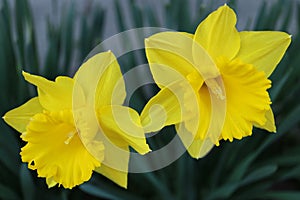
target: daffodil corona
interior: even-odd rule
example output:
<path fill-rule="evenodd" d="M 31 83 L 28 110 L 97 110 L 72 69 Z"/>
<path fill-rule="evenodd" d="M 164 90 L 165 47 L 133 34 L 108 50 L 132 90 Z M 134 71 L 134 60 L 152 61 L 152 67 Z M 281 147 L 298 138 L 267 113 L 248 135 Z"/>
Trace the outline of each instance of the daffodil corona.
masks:
<path fill-rule="evenodd" d="M 141 154 L 145 154 L 150 150 L 146 142 L 140 122 L 139 115 L 133 110 L 127 107 L 122 106 L 126 94 L 125 87 L 121 72 L 115 57 L 111 52 L 106 52 L 95 55 L 91 58 L 80 67 L 74 78 L 62 76 L 56 78 L 55 81 L 50 81 L 42 77 L 23 72 L 24 79 L 37 87 L 38 95 L 19 107 L 7 112 L 3 118 L 11 126 L 21 133 L 21 138 L 27 143 L 21 150 L 22 161 L 27 162 L 30 169 L 37 171 L 39 177 L 45 177 L 49 188 L 58 184 L 66 188 L 71 188 L 84 182 L 89 180 L 94 170 L 106 176 L 123 187 L 127 187 L 127 168 L 129 157 L 129 145 Z M 94 138 L 96 134 L 101 131 L 111 143 L 124 150 L 123 157 L 118 157 L 120 154 L 115 155 L 112 151 L 106 152 L 105 143 L 100 140 Z M 118 126 L 123 122 L 118 122 L 114 116 L 115 111 L 121 115 L 130 114 L 132 120 L 128 120 L 125 122 L 135 128 L 130 135 Z M 124 166 L 122 170 L 113 168 L 105 163 L 106 157 L 113 158 Z M 91 77 L 94 72 L 99 72 L 99 80 L 92 82 Z M 78 112 L 83 111 L 85 115 L 78 119 Z M 113 98 L 113 90 L 117 87 L 116 95 Z M 96 116 L 96 124 L 92 120 L 92 115 Z M 89 93 L 92 87 L 95 93 Z M 73 95 L 77 92 L 77 97 Z"/>
<path fill-rule="evenodd" d="M 142 119 L 142 124 L 146 127 L 146 131 L 156 131 L 167 125 L 175 124 L 178 133 L 183 143 L 192 157 L 197 158 L 203 157 L 214 145 L 219 145 L 219 140 L 226 140 L 241 139 L 252 134 L 253 125 L 271 132 L 276 132 L 273 113 L 270 106 L 271 101 L 267 91 L 271 86 L 271 82 L 268 78 L 271 74 L 283 56 L 291 41 L 291 36 L 283 32 L 269 31 L 246 31 L 238 32 L 236 28 L 236 16 L 233 10 L 225 4 L 209 15 L 197 28 L 195 34 L 179 32 L 166 32 L 155 34 L 145 40 L 146 52 L 152 74 L 161 91 L 148 102 L 141 115 Z M 192 90 L 195 97 L 193 102 L 184 94 L 180 94 L 185 88 L 186 92 Z M 166 117 L 164 123 L 155 123 L 162 112 L 166 112 Z M 156 104 L 160 104 L 164 109 L 156 109 L 152 107 Z M 189 87 L 183 88 L 182 82 L 188 82 Z M 197 117 L 191 112 L 198 111 Z"/>

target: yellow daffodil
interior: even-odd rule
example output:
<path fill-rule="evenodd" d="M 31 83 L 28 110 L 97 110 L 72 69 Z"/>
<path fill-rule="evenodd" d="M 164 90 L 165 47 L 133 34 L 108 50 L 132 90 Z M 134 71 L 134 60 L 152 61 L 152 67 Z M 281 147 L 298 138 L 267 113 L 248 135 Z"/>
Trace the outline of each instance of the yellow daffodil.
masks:
<path fill-rule="evenodd" d="M 101 159 L 101 155 L 97 151 L 97 144 L 95 147 L 94 143 L 103 142 L 105 149 L 105 155 L 100 167 L 96 168 L 95 171 L 102 174 L 123 187 L 127 188 L 127 180 L 129 157 L 130 157 L 129 146 L 136 150 L 139 154 L 144 154 L 150 151 L 149 147 L 146 142 L 143 128 L 141 124 L 139 114 L 134 110 L 128 107 L 122 106 L 126 96 L 125 85 L 119 65 L 114 55 L 110 52 L 98 54 L 90 59 L 80 67 L 74 78 L 75 80 L 73 91 L 73 112 L 77 127 L 80 131 L 81 140 L 86 147 L 96 158 Z"/>
<path fill-rule="evenodd" d="M 255 126 L 272 132 L 276 132 L 273 113 L 270 106 L 271 102 L 267 89 L 271 88 L 271 82 L 268 78 L 271 74 L 283 56 L 291 41 L 291 36 L 283 32 L 271 31 L 246 31 L 238 32 L 236 28 L 236 16 L 233 10 L 225 5 L 212 12 L 197 28 L 195 34 L 176 32 L 166 32 L 155 34 L 145 40 L 146 52 L 152 74 L 155 81 L 161 89 L 146 105 L 141 115 L 143 125 L 147 132 L 160 130 L 163 126 L 174 124 L 183 143 L 192 157 L 197 158 L 203 157 L 214 145 L 219 145 L 219 140 L 226 140 L 241 139 L 252 134 L 252 128 Z M 181 94 L 184 86 L 179 86 L 184 81 L 188 82 L 195 96 L 195 102 Z M 163 112 L 166 112 L 163 124 L 156 121 L 162 120 Z M 193 110 L 198 113 L 196 118 L 192 113 Z M 156 104 L 161 105 L 164 109 L 159 108 Z M 197 124 L 194 129 L 193 124 Z M 187 88 L 185 92 L 190 90 Z"/>
<path fill-rule="evenodd" d="M 146 153 L 150 150 L 143 136 L 143 130 L 140 124 L 140 119 L 137 113 L 132 109 L 122 106 L 126 94 L 124 83 L 120 69 L 115 57 L 111 52 L 106 52 L 95 55 L 91 58 L 80 67 L 74 78 L 59 76 L 53 82 L 42 77 L 23 72 L 24 79 L 37 87 L 38 95 L 19 107 L 7 112 L 3 118 L 11 126 L 21 133 L 21 138 L 27 143 L 21 150 L 22 161 L 27 162 L 30 169 L 37 171 L 39 177 L 45 177 L 49 187 L 59 184 L 66 188 L 71 188 L 84 182 L 89 180 L 94 170 L 106 176 L 123 187 L 127 187 L 127 177 L 126 166 L 123 171 L 117 170 L 108 166 L 103 163 L 107 157 L 114 157 L 115 160 L 125 166 L 128 165 L 129 155 L 128 145 L 132 146 L 135 150 L 142 154 Z M 100 128 L 110 141 L 122 148 L 127 152 L 124 157 L 119 157 L 112 152 L 107 152 L 103 141 L 91 138 L 99 131 Z M 130 135 L 118 126 L 119 123 L 112 113 L 116 111 L 122 115 L 130 113 L 133 120 L 125 120 L 129 125 L 135 127 Z M 97 71 L 101 72 L 100 80 L 91 80 L 87 71 Z M 82 118 L 78 118 L 78 104 L 85 114 Z M 112 99 L 113 90 L 115 86 L 118 82 L 117 92 L 114 99 Z M 89 87 L 94 87 L 96 93 L 91 95 Z M 92 118 L 95 114 L 97 123 L 93 123 Z M 75 96 L 76 91 L 80 91 L 79 96 Z M 94 102 L 92 108 L 88 103 Z M 76 80 L 81 77 L 80 81 Z"/>

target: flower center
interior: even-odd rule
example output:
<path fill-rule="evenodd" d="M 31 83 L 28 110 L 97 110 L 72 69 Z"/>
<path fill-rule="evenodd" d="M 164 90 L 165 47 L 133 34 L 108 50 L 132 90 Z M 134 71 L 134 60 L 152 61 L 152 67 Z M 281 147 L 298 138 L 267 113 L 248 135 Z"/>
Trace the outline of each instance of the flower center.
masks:
<path fill-rule="evenodd" d="M 196 72 L 195 72 L 188 75 L 187 78 L 192 87 L 197 91 L 199 91 L 201 87 L 206 86 L 207 86 L 214 95 L 216 95 L 217 98 L 221 100 L 225 100 L 226 99 L 225 94 L 225 90 L 222 86 L 222 77 L 220 76 L 213 78 L 206 79 L 205 82 L 202 82 L 203 80 L 200 75 Z"/>
<path fill-rule="evenodd" d="M 41 116 L 38 118 L 42 118 L 41 117 L 45 120 L 50 122 L 48 124 L 49 126 L 51 121 L 52 125 L 54 125 L 59 127 L 62 129 L 60 130 L 65 130 L 64 136 L 66 139 L 64 140 L 64 144 L 69 145 L 72 140 L 78 133 L 77 129 L 75 128 L 73 120 L 73 116 L 71 110 L 63 110 L 59 111 L 43 111 L 43 115 L 39 114 Z"/>
<path fill-rule="evenodd" d="M 64 142 L 67 146 L 73 138 L 76 133 L 77 135 L 77 131 L 75 130 L 70 132 L 69 132 L 67 136 L 67 138 Z"/>
<path fill-rule="evenodd" d="M 217 98 L 221 100 L 225 100 L 225 96 L 223 90 L 220 86 L 220 85 L 217 80 L 219 77 L 217 78 L 207 79 L 205 82 L 205 83 L 210 90 L 211 90 L 213 94 L 217 96 Z"/>

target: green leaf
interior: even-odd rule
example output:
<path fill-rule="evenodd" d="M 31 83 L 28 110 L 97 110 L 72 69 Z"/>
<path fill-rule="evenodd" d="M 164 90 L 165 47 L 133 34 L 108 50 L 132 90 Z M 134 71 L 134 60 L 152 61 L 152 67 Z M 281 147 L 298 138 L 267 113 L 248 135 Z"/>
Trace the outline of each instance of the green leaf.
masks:
<path fill-rule="evenodd" d="M 300 164 L 297 166 L 293 167 L 289 167 L 289 168 L 280 178 L 280 180 L 294 179 L 298 179 L 300 182 Z"/>
<path fill-rule="evenodd" d="M 257 156 L 257 153 L 254 153 L 247 156 L 247 157 L 237 164 L 237 165 L 234 169 L 232 174 L 229 176 L 228 181 L 229 182 L 233 182 L 241 180 L 243 176 L 244 176 L 248 169 L 251 164 Z"/>
<path fill-rule="evenodd" d="M 13 188 L 8 188 L 7 186 L 3 185 L 0 182 L 0 199 L 11 200 L 17 200 L 21 198 L 14 192 L 15 191 L 11 189 Z"/>
<path fill-rule="evenodd" d="M 145 20 L 146 23 L 148 23 L 147 26 L 154 27 L 160 27 L 162 26 L 159 20 L 157 15 L 153 9 L 151 7 L 147 6 L 144 6 L 142 7 Z"/>
<path fill-rule="evenodd" d="M 235 193 L 233 200 L 241 200 L 239 199 L 246 200 L 250 200 L 257 199 L 257 197 L 258 195 L 263 193 L 267 190 L 269 189 L 273 182 L 267 181 L 260 181 L 262 182 L 257 182 L 254 184 L 244 187 L 244 190 L 239 190 L 239 191 Z"/>
<path fill-rule="evenodd" d="M 44 73 L 46 77 L 51 79 L 57 76 L 58 74 L 59 61 L 60 41 L 59 32 L 56 28 L 55 26 L 50 23 L 50 19 L 48 17 L 48 24 L 47 29 L 48 35 L 47 40 L 49 44 L 49 46 L 46 53 L 46 57 L 45 64 Z"/>
<path fill-rule="evenodd" d="M 281 30 L 285 31 L 288 30 L 291 25 L 291 23 L 293 20 L 293 9 L 294 5 L 292 4 L 295 2 L 289 1 L 285 1 L 287 2 L 281 5 L 285 7 L 286 8 L 282 10 L 284 10 L 284 15 L 285 13 L 284 19 L 281 25 Z"/>
<path fill-rule="evenodd" d="M 35 199 L 35 187 L 31 174 L 30 174 L 26 164 L 22 164 L 20 170 L 20 180 L 21 188 L 24 200 L 31 200 Z"/>
<path fill-rule="evenodd" d="M 278 133 L 285 133 L 289 130 L 295 125 L 300 122 L 300 105 L 298 105 L 281 121 L 279 126 L 278 127 Z"/>
<path fill-rule="evenodd" d="M 209 195 L 207 195 L 205 199 L 209 200 L 220 199 L 228 199 L 235 190 L 239 187 L 239 183 L 237 182 L 233 183 L 229 183 L 214 190 L 209 193 Z"/>
<path fill-rule="evenodd" d="M 250 173 L 241 181 L 241 185 L 246 185 L 251 183 L 254 182 L 258 181 L 267 177 L 268 177 L 273 174 L 277 171 L 278 167 L 277 165 L 266 165 L 268 166 L 263 166 L 255 170 Z"/>
<path fill-rule="evenodd" d="M 66 75 L 68 74 L 71 63 L 72 56 L 73 50 L 72 52 L 73 45 L 73 41 L 74 23 L 76 18 L 75 17 L 75 11 L 74 7 L 75 7 L 74 2 L 70 2 L 71 6 L 69 8 L 67 12 L 66 13 L 64 9 L 63 12 L 66 15 L 63 15 L 63 17 L 64 21 L 63 21 L 60 34 L 61 36 L 62 48 L 62 52 L 59 52 L 62 54 L 61 58 L 63 59 L 62 66 L 62 74 Z"/>
<path fill-rule="evenodd" d="M 106 186 L 102 184 L 102 185 L 97 187 L 94 185 L 87 183 L 84 184 L 78 187 L 81 189 L 81 190 L 91 195 L 101 198 L 116 200 L 121 200 L 126 199 L 137 200 L 140 199 L 126 192 L 119 189 L 115 189 L 111 187 Z"/>
<path fill-rule="evenodd" d="M 19 147 L 18 142 L 15 135 L 13 134 L 18 134 L 10 129 L 3 121 L 0 121 L 1 134 L 0 135 L 0 160 L 1 164 L 5 165 L 12 173 L 13 174 L 17 176 L 18 174 L 20 160 L 19 151 Z"/>
<path fill-rule="evenodd" d="M 284 87 L 289 78 L 290 78 L 292 70 L 288 70 L 285 74 L 282 75 L 280 80 L 271 88 L 270 92 L 270 96 L 273 102 L 276 101 L 279 96 L 279 95 L 281 91 Z"/>
<path fill-rule="evenodd" d="M 116 15 L 117 19 L 117 22 L 119 30 L 119 32 L 122 32 L 126 30 L 126 24 L 124 19 L 126 19 L 123 16 L 122 7 L 121 9 L 120 1 L 116 0 L 114 2 L 114 6 L 116 10 L 116 12 L 115 12 L 117 16 Z"/>
<path fill-rule="evenodd" d="M 230 197 L 237 189 L 246 185 L 254 182 L 259 181 L 275 173 L 277 169 L 277 166 L 275 165 L 267 165 L 269 166 L 264 166 L 255 170 L 246 177 L 240 181 L 229 182 L 222 186 L 217 188 L 217 189 L 212 190 L 210 194 L 205 198 L 207 199 L 217 199 L 222 198 L 226 199 Z"/>
<path fill-rule="evenodd" d="M 269 192 L 263 193 L 256 198 L 260 199 L 264 199 L 281 200 L 299 200 L 300 198 L 300 192 L 298 191 L 275 191 L 273 192 Z"/>
<path fill-rule="evenodd" d="M 130 0 L 129 8 L 129 12 L 131 15 L 131 21 L 134 22 L 134 28 L 135 28 L 143 27 L 143 17 L 141 9 L 136 5 L 135 0 Z"/>

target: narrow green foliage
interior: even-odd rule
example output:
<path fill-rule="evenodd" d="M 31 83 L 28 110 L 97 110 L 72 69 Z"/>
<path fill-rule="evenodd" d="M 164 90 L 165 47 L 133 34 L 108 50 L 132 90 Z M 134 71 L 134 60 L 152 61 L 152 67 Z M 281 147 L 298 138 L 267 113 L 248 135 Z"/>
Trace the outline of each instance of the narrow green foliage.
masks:
<path fill-rule="evenodd" d="M 32 177 L 26 164 L 22 164 L 21 166 L 20 173 L 20 181 L 23 197 L 24 200 L 28 200 L 35 199 L 35 194 L 36 194 L 35 190 L 35 186 L 33 181 L 33 177 Z"/>

